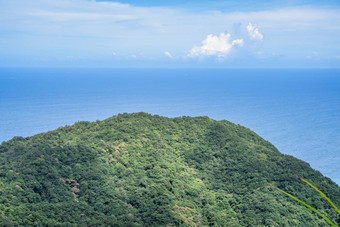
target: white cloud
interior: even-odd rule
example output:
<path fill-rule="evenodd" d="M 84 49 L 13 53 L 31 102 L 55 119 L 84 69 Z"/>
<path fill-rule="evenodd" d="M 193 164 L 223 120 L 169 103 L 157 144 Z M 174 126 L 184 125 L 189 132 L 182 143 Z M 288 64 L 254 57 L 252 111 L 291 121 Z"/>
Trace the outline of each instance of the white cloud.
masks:
<path fill-rule="evenodd" d="M 155 60 L 160 54 L 164 57 L 164 50 L 171 50 L 171 55 L 176 59 L 183 55 L 192 57 L 205 56 L 225 57 L 232 53 L 237 46 L 244 46 L 238 55 L 253 56 L 248 54 L 258 51 L 261 46 L 266 53 L 277 52 L 286 56 L 299 57 L 305 57 L 309 51 L 317 46 L 320 54 L 334 57 L 334 53 L 338 53 L 340 49 L 339 43 L 340 31 L 340 12 L 339 8 L 302 7 L 276 8 L 264 10 L 248 11 L 231 10 L 225 11 L 210 10 L 209 7 L 195 11 L 184 7 L 146 7 L 115 3 L 111 1 L 77 0 L 16 0 L 6 1 L 0 0 L 0 39 L 1 57 L 14 56 L 11 61 L 16 62 L 19 58 L 23 61 L 35 58 L 52 59 L 49 61 L 67 56 L 83 57 L 89 61 L 106 59 L 111 65 L 111 50 L 117 52 L 116 58 L 123 58 L 141 52 L 143 56 L 138 55 L 137 61 L 143 58 Z M 232 37 L 228 34 L 219 35 L 219 31 L 233 31 L 234 24 L 239 24 L 244 30 L 231 33 Z M 258 41 L 264 39 L 263 31 L 269 34 L 262 46 L 255 42 L 247 42 L 251 39 Z M 254 21 L 261 27 L 254 26 Z M 295 46 L 299 48 L 286 48 Z"/>
<path fill-rule="evenodd" d="M 173 57 L 171 53 L 167 51 L 164 52 L 164 53 L 168 58 L 172 59 Z"/>
<path fill-rule="evenodd" d="M 190 57 L 210 56 L 225 57 L 229 54 L 233 46 L 240 45 L 244 44 L 242 39 L 240 39 L 234 40 L 230 42 L 230 34 L 221 33 L 219 36 L 215 36 L 211 34 L 207 36 L 205 40 L 202 41 L 202 45 L 200 46 L 194 46 L 190 51 L 188 55 Z"/>
<path fill-rule="evenodd" d="M 237 40 L 233 40 L 232 43 L 233 46 L 236 45 L 242 46 L 244 43 L 243 39 L 235 39 Z"/>
<path fill-rule="evenodd" d="M 251 39 L 256 40 L 262 41 L 263 39 L 263 35 L 261 34 L 256 26 L 251 24 L 250 22 L 247 27 L 247 29 L 248 33 L 251 38 Z"/>

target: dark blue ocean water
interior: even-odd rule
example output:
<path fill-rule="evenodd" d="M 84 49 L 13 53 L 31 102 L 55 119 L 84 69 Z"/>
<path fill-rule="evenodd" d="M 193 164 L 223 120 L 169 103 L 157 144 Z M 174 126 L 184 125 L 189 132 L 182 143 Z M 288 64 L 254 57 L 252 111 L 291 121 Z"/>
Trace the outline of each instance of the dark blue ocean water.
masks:
<path fill-rule="evenodd" d="M 225 119 L 248 127 L 273 144 L 283 153 L 290 154 L 307 162 L 340 185 L 340 69 L 235 69 L 231 70 L 219 69 L 26 69 L 4 69 L 0 70 L 0 142 L 10 139 L 14 136 L 29 136 L 50 130 L 82 120 L 92 121 L 104 119 L 119 113 L 140 111 L 172 117 L 185 115 L 194 116 L 205 115 L 217 120 Z"/>

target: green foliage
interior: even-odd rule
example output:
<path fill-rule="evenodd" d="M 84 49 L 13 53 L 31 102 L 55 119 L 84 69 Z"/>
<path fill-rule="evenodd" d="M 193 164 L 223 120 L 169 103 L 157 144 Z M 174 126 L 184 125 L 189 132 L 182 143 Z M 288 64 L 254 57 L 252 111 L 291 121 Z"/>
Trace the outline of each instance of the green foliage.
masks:
<path fill-rule="evenodd" d="M 336 227 L 336 225 L 324 215 L 316 209 L 314 208 L 302 201 L 290 194 L 280 189 L 275 187 L 275 189 L 283 193 L 300 203 L 310 209 L 316 213 L 329 223 L 331 225 Z"/>
<path fill-rule="evenodd" d="M 325 194 L 312 184 L 306 180 L 302 178 L 299 179 L 301 180 L 307 184 L 309 185 L 323 196 L 333 207 L 338 213 L 340 216 L 340 211 L 338 207 L 328 198 Z"/>
<path fill-rule="evenodd" d="M 277 190 L 285 194 L 303 205 L 307 207 L 316 213 L 329 223 L 330 225 L 335 226 L 336 226 L 335 224 L 324 215 L 316 209 L 314 208 L 290 194 L 276 187 L 273 187 Z M 298 178 L 307 184 L 309 185 L 323 196 L 333 207 L 338 213 L 340 216 L 340 211 L 336 205 L 321 191 L 316 187 L 308 181 L 302 178 Z"/>
<path fill-rule="evenodd" d="M 332 199 L 335 204 L 340 204 L 340 188 L 336 184 L 313 169 L 306 163 L 291 156 L 281 154 L 275 147 L 247 128 L 225 121 L 215 121 L 206 117 L 180 117 L 172 119 L 144 113 L 122 114 L 102 121 L 92 122 L 79 122 L 73 125 L 27 138 L 17 137 L 0 145 L 0 226 L 7 226 L 301 226 L 324 226 L 324 220 L 314 215 L 312 211 L 305 209 L 277 191 L 272 191 L 271 184 L 288 192 L 314 207 L 332 220 L 340 220 L 332 210 L 332 206 L 319 195 L 315 195 L 313 188 L 306 188 L 303 182 L 296 180 L 294 176 L 298 175 L 312 180 L 315 185 Z"/>

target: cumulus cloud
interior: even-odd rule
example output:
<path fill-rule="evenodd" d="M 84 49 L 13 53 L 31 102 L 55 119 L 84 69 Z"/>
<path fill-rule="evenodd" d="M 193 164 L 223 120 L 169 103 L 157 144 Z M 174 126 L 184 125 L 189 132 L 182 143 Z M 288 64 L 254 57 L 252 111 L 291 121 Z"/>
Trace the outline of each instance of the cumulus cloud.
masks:
<path fill-rule="evenodd" d="M 243 39 L 235 39 L 237 40 L 233 40 L 232 43 L 233 46 L 236 45 L 242 46 L 244 43 Z"/>
<path fill-rule="evenodd" d="M 259 31 L 259 30 L 256 26 L 251 24 L 250 22 L 247 27 L 247 30 L 249 35 L 251 39 L 261 41 L 263 40 L 263 36 Z"/>
<path fill-rule="evenodd" d="M 243 45 L 243 41 L 242 39 L 238 39 L 230 41 L 230 39 L 231 35 L 229 33 L 225 34 L 226 33 L 222 33 L 218 36 L 216 36 L 211 34 L 207 36 L 205 40 L 202 41 L 202 45 L 200 46 L 194 46 L 190 51 L 188 55 L 190 57 L 210 56 L 225 57 L 228 55 L 233 47 L 239 45 L 239 46 Z"/>
<path fill-rule="evenodd" d="M 173 57 L 171 53 L 167 51 L 164 52 L 164 53 L 168 58 L 172 59 Z"/>
<path fill-rule="evenodd" d="M 185 59 L 189 56 L 228 56 L 243 44 L 243 48 L 238 55 L 249 56 L 260 49 L 259 40 L 264 40 L 262 26 L 269 35 L 265 45 L 266 53 L 275 52 L 288 56 L 299 58 L 305 58 L 307 52 L 317 46 L 320 54 L 334 58 L 334 52 L 339 52 L 340 22 L 340 10 L 335 7 L 333 9 L 316 7 L 266 8 L 266 10 L 244 11 L 233 10 L 221 11 L 211 10 L 208 3 L 199 10 L 192 10 L 186 7 L 154 6 L 150 7 L 116 3 L 112 1 L 77 0 L 18 0 L 4 1 L 0 0 L 0 18 L 1 48 L 0 59 L 8 59 L 8 55 L 13 57 L 7 62 L 29 62 L 33 59 L 44 59 L 35 61 L 43 65 L 47 62 L 55 65 L 55 59 L 63 59 L 70 55 L 83 59 L 78 64 L 94 64 L 98 61 L 104 61 L 111 67 L 113 55 L 117 59 L 131 59 L 134 53 L 143 52 L 143 56 L 138 55 L 136 62 L 142 59 L 155 62 L 159 55 L 166 57 L 165 50 L 171 50 L 170 54 L 180 62 L 181 56 Z M 231 31 L 231 38 L 227 33 L 222 36 L 216 33 L 207 37 L 213 31 L 226 31 Z M 299 48 L 285 48 L 289 46 L 293 46 L 300 43 Z M 254 22 L 258 23 L 261 27 L 254 26 Z M 113 49 L 117 54 L 111 55 Z M 305 43 L 306 37 L 311 38 Z M 0 60 L 0 65 L 5 64 Z"/>

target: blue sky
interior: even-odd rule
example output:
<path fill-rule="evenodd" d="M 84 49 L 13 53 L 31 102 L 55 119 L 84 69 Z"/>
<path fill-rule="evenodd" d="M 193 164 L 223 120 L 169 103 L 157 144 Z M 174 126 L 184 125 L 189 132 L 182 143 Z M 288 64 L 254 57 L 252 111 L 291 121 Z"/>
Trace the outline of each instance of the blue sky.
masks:
<path fill-rule="evenodd" d="M 151 0 L 139 1 L 126 0 L 120 1 L 68 0 L 0 0 L 0 66 L 5 67 L 27 66 L 38 67 L 201 67 L 217 67 L 221 68 L 240 67 L 256 68 L 277 67 L 327 68 L 340 66 L 340 1 L 256 1 L 252 0 L 238 1 L 197 1 L 192 0 L 156 1 Z"/>

